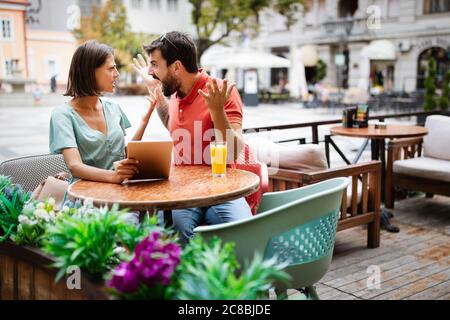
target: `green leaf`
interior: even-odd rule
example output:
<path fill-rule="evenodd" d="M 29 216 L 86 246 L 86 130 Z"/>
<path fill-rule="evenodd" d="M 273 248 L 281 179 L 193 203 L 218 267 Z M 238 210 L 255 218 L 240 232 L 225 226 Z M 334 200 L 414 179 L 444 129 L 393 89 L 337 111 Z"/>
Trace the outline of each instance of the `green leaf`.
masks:
<path fill-rule="evenodd" d="M 82 247 L 80 248 L 79 248 L 74 251 L 73 252 L 70 258 L 70 260 L 75 261 L 78 256 L 86 249 Z"/>

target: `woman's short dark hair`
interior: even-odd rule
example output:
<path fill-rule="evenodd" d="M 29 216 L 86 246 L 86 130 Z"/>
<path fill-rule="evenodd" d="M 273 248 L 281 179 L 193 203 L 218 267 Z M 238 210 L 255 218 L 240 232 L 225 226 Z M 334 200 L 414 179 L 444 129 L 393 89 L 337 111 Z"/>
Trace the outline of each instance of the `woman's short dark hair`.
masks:
<path fill-rule="evenodd" d="M 144 49 L 148 55 L 157 49 L 159 49 L 163 58 L 167 61 L 167 67 L 177 60 L 181 62 L 185 68 L 190 73 L 194 73 L 198 71 L 197 60 L 197 51 L 194 42 L 187 34 L 175 31 L 173 31 L 164 34 L 150 44 L 144 46 Z"/>
<path fill-rule="evenodd" d="M 102 44 L 94 40 L 90 40 L 79 46 L 73 55 L 69 72 L 67 88 L 65 96 L 75 97 L 92 96 L 98 96 L 101 94 L 97 86 L 95 76 L 95 70 L 103 65 L 106 61 L 108 57 L 113 56 L 114 52 L 112 48 L 104 44 Z"/>

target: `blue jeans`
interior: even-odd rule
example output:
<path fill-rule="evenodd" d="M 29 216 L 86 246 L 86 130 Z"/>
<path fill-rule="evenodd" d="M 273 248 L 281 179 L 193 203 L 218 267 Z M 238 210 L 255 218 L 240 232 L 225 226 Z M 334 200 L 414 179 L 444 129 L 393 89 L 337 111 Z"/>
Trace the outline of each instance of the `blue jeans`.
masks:
<path fill-rule="evenodd" d="M 185 245 L 194 235 L 193 229 L 202 224 L 212 225 L 229 222 L 251 217 L 251 210 L 244 197 L 239 199 L 208 207 L 194 208 L 176 210 L 172 210 L 173 223 L 175 230 L 179 232 L 180 240 L 181 244 Z M 163 212 L 159 212 L 159 213 L 160 220 Z"/>

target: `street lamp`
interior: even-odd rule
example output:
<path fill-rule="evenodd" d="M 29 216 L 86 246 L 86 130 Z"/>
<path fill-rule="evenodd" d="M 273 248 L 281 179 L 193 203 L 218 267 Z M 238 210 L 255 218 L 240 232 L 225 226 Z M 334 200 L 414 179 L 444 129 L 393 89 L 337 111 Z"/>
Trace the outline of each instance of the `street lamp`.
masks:
<path fill-rule="evenodd" d="M 344 29 L 347 36 L 349 36 L 353 28 L 354 21 L 352 17 L 351 16 L 347 16 L 344 20 L 343 22 L 344 26 Z"/>

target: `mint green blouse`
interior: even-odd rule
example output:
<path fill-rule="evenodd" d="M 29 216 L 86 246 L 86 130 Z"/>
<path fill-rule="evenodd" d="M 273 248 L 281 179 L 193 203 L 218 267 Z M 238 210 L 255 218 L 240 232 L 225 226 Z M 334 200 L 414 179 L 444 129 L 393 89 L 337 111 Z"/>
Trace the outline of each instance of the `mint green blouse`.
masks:
<path fill-rule="evenodd" d="M 78 148 L 81 157 L 84 164 L 103 169 L 112 170 L 114 162 L 125 158 L 125 129 L 129 128 L 131 125 L 128 119 L 121 109 L 119 105 L 106 101 L 100 100 L 102 104 L 107 127 L 107 136 L 99 131 L 91 128 L 77 112 L 67 103 L 54 109 L 51 115 L 49 135 L 49 145 L 51 154 L 60 154 L 64 148 Z"/>

